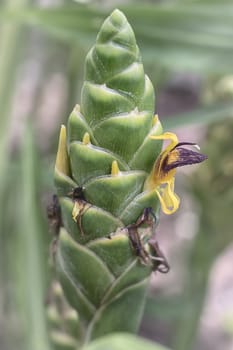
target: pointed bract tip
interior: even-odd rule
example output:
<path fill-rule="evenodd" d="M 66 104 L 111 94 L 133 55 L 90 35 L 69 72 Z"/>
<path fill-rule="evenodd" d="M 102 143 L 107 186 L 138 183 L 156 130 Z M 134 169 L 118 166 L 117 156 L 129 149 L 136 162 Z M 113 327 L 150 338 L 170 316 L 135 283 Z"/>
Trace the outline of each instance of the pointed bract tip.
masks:
<path fill-rule="evenodd" d="M 113 176 L 119 175 L 120 171 L 119 168 L 118 163 L 115 159 L 112 163 L 111 174 Z"/>
<path fill-rule="evenodd" d="M 60 131 L 60 132 L 57 155 L 56 159 L 55 168 L 62 173 L 68 176 L 70 175 L 69 159 L 67 149 L 67 140 L 66 129 L 65 125 L 62 125 Z"/>
<path fill-rule="evenodd" d="M 123 12 L 118 9 L 115 9 L 110 15 L 109 17 L 114 25 L 119 26 L 123 25 L 127 20 L 126 17 Z"/>
<path fill-rule="evenodd" d="M 55 296 L 60 298 L 61 297 L 63 296 L 63 292 L 61 286 L 58 282 L 54 282 L 56 283 L 53 283 L 53 292 Z"/>
<path fill-rule="evenodd" d="M 159 119 L 158 115 L 156 115 L 158 114 L 154 115 L 152 122 L 152 126 L 154 126 L 158 123 Z"/>
<path fill-rule="evenodd" d="M 83 140 L 82 141 L 84 145 L 86 145 L 90 143 L 90 137 L 89 133 L 86 132 L 83 137 Z"/>
<path fill-rule="evenodd" d="M 76 104 L 74 108 L 74 112 L 80 112 L 80 105 L 78 104 Z"/>

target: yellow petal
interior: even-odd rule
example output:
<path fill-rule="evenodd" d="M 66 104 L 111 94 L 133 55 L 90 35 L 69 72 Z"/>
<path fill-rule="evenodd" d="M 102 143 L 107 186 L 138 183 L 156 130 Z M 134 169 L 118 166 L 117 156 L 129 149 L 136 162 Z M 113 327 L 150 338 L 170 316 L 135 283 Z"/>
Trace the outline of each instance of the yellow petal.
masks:
<path fill-rule="evenodd" d="M 175 134 L 171 132 L 165 132 L 165 133 L 160 135 L 154 136 L 155 135 L 150 136 L 151 139 L 164 140 L 171 140 L 170 144 L 167 146 L 163 152 L 165 152 L 167 153 L 175 147 L 178 143 L 179 142 L 177 137 L 176 134 Z"/>
<path fill-rule="evenodd" d="M 179 207 L 180 200 L 178 196 L 174 193 L 174 177 L 172 180 L 167 182 L 165 186 L 165 187 L 157 189 L 156 188 L 156 192 L 160 201 L 163 212 L 168 215 L 173 214 Z"/>
<path fill-rule="evenodd" d="M 161 168 L 164 160 L 172 149 L 179 143 L 177 142 L 179 142 L 177 137 L 176 134 L 169 132 L 164 132 L 166 133 L 156 136 L 153 135 L 149 137 L 152 139 L 161 140 L 171 140 L 170 144 L 167 145 L 167 146 L 162 152 L 159 157 L 159 166 L 156 165 L 158 174 L 160 174 Z"/>

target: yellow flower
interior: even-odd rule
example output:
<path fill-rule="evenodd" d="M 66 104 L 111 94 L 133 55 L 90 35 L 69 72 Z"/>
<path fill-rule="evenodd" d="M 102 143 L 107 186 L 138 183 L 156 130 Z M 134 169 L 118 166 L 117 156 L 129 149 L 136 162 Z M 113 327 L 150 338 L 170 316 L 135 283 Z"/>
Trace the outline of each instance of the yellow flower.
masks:
<path fill-rule="evenodd" d="M 199 148 L 196 144 L 188 142 L 183 142 L 179 143 L 177 136 L 173 133 L 167 132 L 163 134 L 158 136 L 151 136 L 152 139 L 161 140 L 169 140 L 171 141 L 165 149 L 161 153 L 157 159 L 154 165 L 151 173 L 146 181 L 145 186 L 145 190 L 151 190 L 155 189 L 161 204 L 162 210 L 167 214 L 172 214 L 178 209 L 180 201 L 179 197 L 175 194 L 174 190 L 175 176 L 176 172 L 176 168 L 181 166 L 199 163 L 207 159 L 207 156 L 193 150 L 182 147 L 186 145 L 190 145 L 194 146 L 199 149 Z"/>

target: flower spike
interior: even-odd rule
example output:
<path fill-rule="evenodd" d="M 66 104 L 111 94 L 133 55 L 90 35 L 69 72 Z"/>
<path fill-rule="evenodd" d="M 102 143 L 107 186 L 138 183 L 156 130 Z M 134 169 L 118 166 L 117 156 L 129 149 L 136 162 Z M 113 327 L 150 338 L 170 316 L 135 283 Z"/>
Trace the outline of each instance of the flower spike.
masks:
<path fill-rule="evenodd" d="M 180 201 L 174 190 L 176 168 L 183 165 L 197 163 L 206 157 L 185 147 L 190 143 L 180 143 L 176 135 L 170 132 L 163 133 L 158 116 L 154 114 L 155 100 L 154 89 L 149 77 L 145 74 L 141 57 L 134 33 L 124 14 L 118 10 L 114 10 L 101 27 L 94 45 L 90 50 L 85 60 L 84 81 L 81 92 L 81 104 L 75 106 L 68 120 L 66 137 L 66 128 L 62 125 L 54 177 L 58 196 L 57 201 L 60 206 L 61 218 L 57 226 L 57 240 L 54 249 L 54 261 L 59 279 L 68 303 L 77 311 L 80 324 L 78 332 L 71 324 L 71 336 L 81 335 L 74 349 L 106 334 L 117 332 L 136 332 L 138 327 L 145 299 L 149 276 L 152 271 L 167 272 L 169 268 L 155 237 L 155 228 L 159 221 L 158 212 L 160 208 L 167 214 L 171 214 L 178 209 Z M 163 139 L 168 141 L 168 146 L 161 152 Z M 69 327 L 64 330 L 61 322 L 61 332 L 65 335 Z M 61 342 L 57 344 L 62 349 L 65 345 Z M 65 318 L 62 311 L 61 319 Z"/>

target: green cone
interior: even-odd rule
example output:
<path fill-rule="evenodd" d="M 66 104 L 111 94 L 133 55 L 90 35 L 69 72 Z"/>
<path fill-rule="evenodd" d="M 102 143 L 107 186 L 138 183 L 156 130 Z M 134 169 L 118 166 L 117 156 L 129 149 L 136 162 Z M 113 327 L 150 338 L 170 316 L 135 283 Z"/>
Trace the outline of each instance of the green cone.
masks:
<path fill-rule="evenodd" d="M 159 203 L 155 191 L 143 191 L 145 181 L 161 149 L 161 141 L 151 140 L 148 136 L 162 134 L 161 124 L 154 115 L 154 90 L 149 78 L 145 75 L 140 54 L 133 31 L 122 12 L 115 10 L 104 22 L 97 37 L 96 43 L 87 55 L 85 70 L 85 79 L 82 90 L 81 105 L 75 107 L 68 120 L 68 136 L 66 136 L 66 128 L 62 125 L 55 170 L 55 182 L 61 208 L 63 226 L 60 230 L 56 255 L 56 264 L 58 275 L 66 297 L 71 306 L 77 310 L 83 327 L 83 336 L 85 342 L 108 333 L 120 331 L 136 332 L 141 318 L 148 278 L 153 268 L 150 257 L 151 252 L 147 242 L 154 232 L 152 225 L 145 224 L 132 230 L 139 234 L 140 240 L 133 245 L 129 235 L 129 227 L 137 222 L 146 208 L 153 208 L 154 213 L 158 213 Z M 74 195 L 75 187 L 80 193 L 78 197 Z M 147 255 L 144 260 L 140 249 Z"/>

